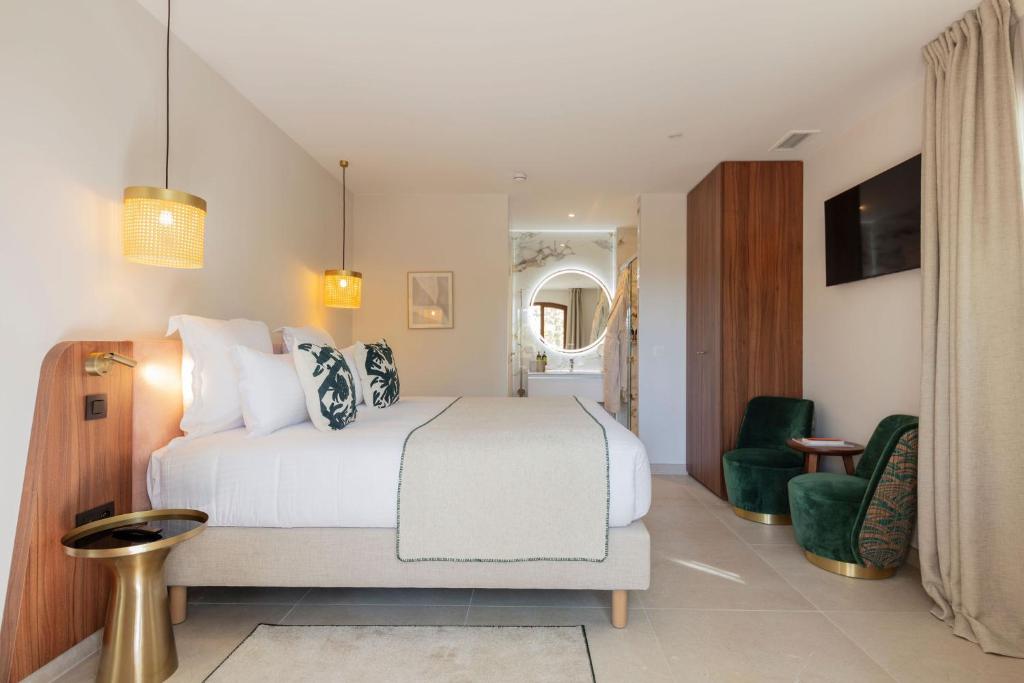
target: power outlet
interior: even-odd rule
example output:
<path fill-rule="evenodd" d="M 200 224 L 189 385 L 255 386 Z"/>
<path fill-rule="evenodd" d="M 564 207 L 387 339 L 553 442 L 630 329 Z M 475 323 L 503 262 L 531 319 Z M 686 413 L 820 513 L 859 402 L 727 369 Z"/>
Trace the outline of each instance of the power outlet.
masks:
<path fill-rule="evenodd" d="M 78 527 L 91 522 L 111 517 L 115 515 L 114 501 L 109 501 L 96 507 L 80 512 L 75 515 L 75 526 Z"/>

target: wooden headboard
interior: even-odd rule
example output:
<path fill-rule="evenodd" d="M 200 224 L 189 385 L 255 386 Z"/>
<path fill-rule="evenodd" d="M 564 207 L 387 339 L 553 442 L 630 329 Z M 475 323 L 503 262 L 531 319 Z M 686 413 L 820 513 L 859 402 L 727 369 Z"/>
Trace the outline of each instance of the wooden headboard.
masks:
<path fill-rule="evenodd" d="M 182 345 L 179 339 L 161 339 L 157 340 L 137 340 L 133 342 L 135 358 L 139 363 L 134 372 L 133 394 L 132 465 L 132 510 L 142 510 L 151 508 L 146 483 L 147 470 L 151 454 L 168 443 L 173 438 L 182 434 L 179 427 L 183 413 L 181 377 L 182 355 Z"/>
<path fill-rule="evenodd" d="M 149 455 L 177 435 L 182 411 L 181 388 L 181 343 L 177 340 L 148 341 L 92 341 L 60 342 L 47 353 L 41 368 L 0 639 L 0 682 L 19 681 L 102 627 L 109 583 L 99 564 L 65 557 L 58 539 L 75 525 L 75 514 L 113 500 L 116 514 L 150 508 L 145 483 Z M 90 376 L 83 371 L 88 353 L 113 351 L 140 361 L 134 370 L 117 365 L 105 376 Z M 107 394 L 107 418 L 85 420 L 86 395 Z"/>

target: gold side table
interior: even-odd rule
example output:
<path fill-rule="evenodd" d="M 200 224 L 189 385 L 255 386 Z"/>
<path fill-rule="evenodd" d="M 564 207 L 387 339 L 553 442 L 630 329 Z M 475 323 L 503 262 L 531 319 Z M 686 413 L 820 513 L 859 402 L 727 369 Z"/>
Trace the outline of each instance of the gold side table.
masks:
<path fill-rule="evenodd" d="M 60 540 L 67 555 L 99 560 L 111 571 L 113 582 L 108 605 L 97 681 L 147 683 L 166 680 L 177 669 L 178 663 L 163 574 L 164 561 L 174 546 L 202 532 L 208 519 L 207 513 L 182 508 L 134 512 L 96 521 L 73 529 Z M 151 535 L 158 530 L 159 536 Z"/>

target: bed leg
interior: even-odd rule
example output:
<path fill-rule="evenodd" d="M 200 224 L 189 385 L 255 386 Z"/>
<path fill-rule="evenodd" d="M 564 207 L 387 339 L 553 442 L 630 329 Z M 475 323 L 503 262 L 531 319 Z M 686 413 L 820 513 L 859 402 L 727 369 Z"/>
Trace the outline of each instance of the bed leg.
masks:
<path fill-rule="evenodd" d="M 169 594 L 169 607 L 171 624 L 179 624 L 185 621 L 187 616 L 187 586 L 171 586 L 168 588 Z"/>
<path fill-rule="evenodd" d="M 626 628 L 628 621 L 628 592 L 625 590 L 612 590 L 612 605 L 611 622 L 614 627 L 619 629 Z"/>

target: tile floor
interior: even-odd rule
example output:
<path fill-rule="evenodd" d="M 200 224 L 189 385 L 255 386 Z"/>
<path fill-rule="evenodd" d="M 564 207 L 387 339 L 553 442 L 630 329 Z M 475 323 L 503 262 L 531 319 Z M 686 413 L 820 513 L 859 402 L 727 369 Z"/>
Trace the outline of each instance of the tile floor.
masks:
<path fill-rule="evenodd" d="M 586 624 L 596 675 L 600 683 L 662 681 L 1024 681 L 1024 661 L 984 654 L 974 645 L 951 635 L 947 628 L 932 616 L 916 570 L 908 565 L 890 580 L 875 582 L 841 578 L 807 564 L 795 543 L 791 528 L 763 526 L 736 518 L 729 506 L 686 477 L 657 476 L 654 482 L 654 508 L 645 520 L 652 536 L 652 578 L 650 590 L 631 595 L 630 626 L 621 632 L 610 627 L 607 592 L 548 591 L 359 589 L 196 589 L 190 592 L 190 618 L 176 629 L 180 666 L 172 681 L 201 681 L 259 622 L 309 624 Z M 95 655 L 59 679 L 63 683 L 92 680 L 97 664 Z"/>

